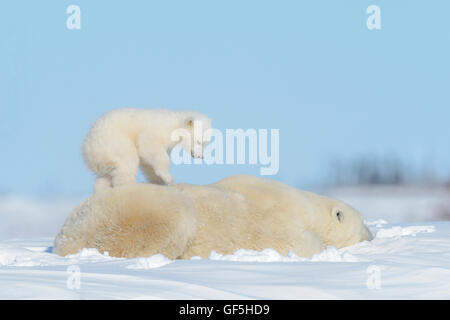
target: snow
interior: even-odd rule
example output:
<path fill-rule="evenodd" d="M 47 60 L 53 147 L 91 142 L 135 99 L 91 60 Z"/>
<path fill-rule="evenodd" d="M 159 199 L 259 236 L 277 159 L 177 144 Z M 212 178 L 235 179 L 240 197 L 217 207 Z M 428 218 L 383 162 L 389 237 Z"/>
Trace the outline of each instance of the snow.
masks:
<path fill-rule="evenodd" d="M 377 232 L 376 237 L 377 238 L 381 238 L 396 237 L 405 236 L 409 235 L 414 236 L 418 233 L 425 232 L 434 232 L 436 227 L 432 226 L 419 226 L 401 227 L 397 226 L 389 229 L 382 229 Z"/>
<path fill-rule="evenodd" d="M 450 222 L 431 222 L 390 224 L 383 220 L 367 221 L 375 239 L 346 248 L 338 249 L 330 247 L 309 259 L 299 257 L 292 252 L 284 256 L 269 248 L 260 252 L 240 249 L 231 255 L 222 255 L 213 251 L 208 259 L 195 257 L 190 260 L 170 260 L 161 255 L 131 259 L 110 257 L 107 253 L 101 254 L 95 249 L 83 249 L 77 254 L 61 257 L 51 253 L 52 237 L 35 237 L 28 239 L 12 239 L 0 241 L 0 299 L 316 299 L 450 299 Z"/>
<path fill-rule="evenodd" d="M 136 269 L 149 269 L 156 268 L 172 263 L 173 261 L 167 258 L 161 254 L 157 254 L 152 256 L 144 258 L 137 258 L 135 263 L 133 263 L 127 266 L 127 268 Z"/>

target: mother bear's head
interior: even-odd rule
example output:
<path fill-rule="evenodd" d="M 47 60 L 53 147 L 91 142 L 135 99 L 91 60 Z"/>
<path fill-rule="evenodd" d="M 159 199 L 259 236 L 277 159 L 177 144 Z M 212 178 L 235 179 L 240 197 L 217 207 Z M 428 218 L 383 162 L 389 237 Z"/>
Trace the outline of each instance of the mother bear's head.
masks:
<path fill-rule="evenodd" d="M 331 245 L 340 248 L 348 246 L 366 240 L 372 240 L 373 238 L 371 233 L 364 223 L 363 217 L 360 212 L 353 208 L 349 205 L 339 200 L 316 195 L 312 195 L 311 200 L 315 205 L 318 214 L 321 218 L 321 222 L 314 226 L 315 231 L 320 237 L 324 245 Z"/>

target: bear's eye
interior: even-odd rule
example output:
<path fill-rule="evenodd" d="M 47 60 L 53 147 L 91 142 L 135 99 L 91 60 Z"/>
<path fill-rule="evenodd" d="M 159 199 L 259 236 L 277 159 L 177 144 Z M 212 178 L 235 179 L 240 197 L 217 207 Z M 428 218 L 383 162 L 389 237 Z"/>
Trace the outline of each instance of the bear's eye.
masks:
<path fill-rule="evenodd" d="M 337 211 L 336 213 L 336 217 L 339 222 L 342 222 L 343 218 L 343 213 L 341 211 Z"/>

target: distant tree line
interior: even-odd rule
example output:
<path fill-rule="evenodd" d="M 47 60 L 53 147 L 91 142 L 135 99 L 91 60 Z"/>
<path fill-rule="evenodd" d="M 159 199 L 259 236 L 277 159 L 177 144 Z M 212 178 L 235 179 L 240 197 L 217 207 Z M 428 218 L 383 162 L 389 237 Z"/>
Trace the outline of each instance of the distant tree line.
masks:
<path fill-rule="evenodd" d="M 332 176 L 334 180 L 333 184 L 338 185 L 399 185 L 409 183 L 435 183 L 437 182 L 433 174 L 434 170 L 427 164 L 420 170 L 414 169 L 409 165 L 406 164 L 398 158 L 393 156 L 384 157 L 376 156 L 362 156 L 348 161 L 338 160 L 334 161 L 331 165 Z"/>

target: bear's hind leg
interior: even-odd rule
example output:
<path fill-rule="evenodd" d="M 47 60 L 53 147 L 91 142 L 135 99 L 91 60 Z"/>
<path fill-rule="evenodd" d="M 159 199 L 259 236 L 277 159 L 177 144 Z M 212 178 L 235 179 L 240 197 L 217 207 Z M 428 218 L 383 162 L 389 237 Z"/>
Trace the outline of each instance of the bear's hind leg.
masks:
<path fill-rule="evenodd" d="M 139 166 L 139 160 L 137 155 L 133 155 L 121 160 L 111 174 L 112 178 L 112 186 L 115 187 L 125 185 L 135 184 Z"/>

